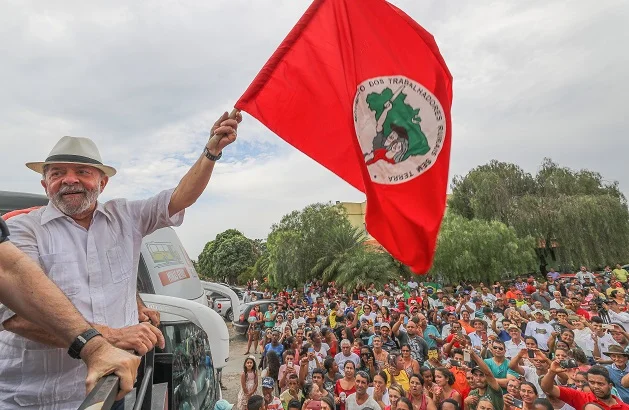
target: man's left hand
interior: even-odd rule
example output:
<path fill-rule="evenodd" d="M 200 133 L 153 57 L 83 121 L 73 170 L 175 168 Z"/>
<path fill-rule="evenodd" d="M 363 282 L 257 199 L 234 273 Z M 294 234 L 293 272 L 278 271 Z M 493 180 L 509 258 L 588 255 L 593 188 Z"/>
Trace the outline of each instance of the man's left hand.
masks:
<path fill-rule="evenodd" d="M 227 111 L 216 121 L 211 130 L 211 136 L 206 146 L 212 155 L 217 155 L 228 145 L 236 141 L 238 124 L 242 121 L 242 115 L 238 110 L 234 117 L 230 119 Z"/>
<path fill-rule="evenodd" d="M 145 306 L 138 306 L 138 310 L 139 322 L 149 322 L 155 326 L 158 327 L 160 323 L 160 315 L 159 311 L 149 308 Z"/>

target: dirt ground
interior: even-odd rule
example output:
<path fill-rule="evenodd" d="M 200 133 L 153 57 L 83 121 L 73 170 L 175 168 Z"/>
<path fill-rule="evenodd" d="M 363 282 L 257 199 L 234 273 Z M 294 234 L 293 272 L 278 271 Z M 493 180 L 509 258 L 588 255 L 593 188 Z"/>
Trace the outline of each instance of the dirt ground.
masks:
<path fill-rule="evenodd" d="M 244 353 L 246 352 L 247 340 L 244 336 L 237 335 L 234 331 L 233 327 L 231 323 L 227 323 L 230 335 L 230 354 L 228 363 L 223 369 L 222 379 L 223 385 L 227 388 L 222 391 L 223 398 L 232 403 L 236 404 L 239 390 L 240 388 L 240 378 L 245 357 Z M 260 355 L 256 355 L 256 362 L 259 362 Z M 260 394 L 260 387 L 258 390 Z M 253 348 L 251 350 L 253 353 Z"/>

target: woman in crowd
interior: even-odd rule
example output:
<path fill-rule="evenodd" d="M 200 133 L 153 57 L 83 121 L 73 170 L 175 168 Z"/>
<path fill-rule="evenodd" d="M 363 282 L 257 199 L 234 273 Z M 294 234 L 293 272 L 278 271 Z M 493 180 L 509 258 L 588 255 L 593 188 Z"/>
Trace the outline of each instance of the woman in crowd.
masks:
<path fill-rule="evenodd" d="M 397 404 L 396 410 L 426 410 L 423 408 L 414 409 L 413 406 L 412 402 L 407 398 L 405 397 L 401 397 Z"/>
<path fill-rule="evenodd" d="M 451 399 L 447 399 L 445 400 L 439 404 L 438 409 L 439 410 L 457 410 L 461 409 L 459 403 L 455 400 Z"/>
<path fill-rule="evenodd" d="M 327 351 L 328 356 L 334 357 L 338 352 L 338 341 L 333 331 L 329 328 L 323 328 L 321 331 L 321 335 L 325 343 L 329 346 L 328 353 Z"/>
<path fill-rule="evenodd" d="M 267 377 L 271 377 L 276 381 L 275 385 L 278 391 L 279 396 L 279 377 L 280 361 L 279 357 L 275 351 L 269 350 L 266 354 L 265 363 L 265 367 L 261 373 L 261 378 Z"/>
<path fill-rule="evenodd" d="M 436 406 L 434 402 L 428 395 L 426 391 L 424 381 L 422 377 L 418 375 L 413 375 L 410 379 L 410 387 L 407 398 L 411 401 L 413 407 L 412 408 L 416 410 L 436 410 Z M 399 408 L 399 402 L 398 405 Z"/>
<path fill-rule="evenodd" d="M 462 308 L 461 312 L 459 322 L 467 334 L 474 332 L 475 330 L 473 326 L 470 322 L 470 314 L 467 310 L 463 309 Z"/>
<path fill-rule="evenodd" d="M 341 330 L 340 335 L 341 336 L 340 338 L 341 340 L 345 339 L 349 340 L 353 345 L 354 341 L 354 335 L 352 331 L 351 332 L 351 328 L 344 326 Z"/>
<path fill-rule="evenodd" d="M 348 396 L 356 391 L 355 386 L 355 366 L 353 362 L 348 360 L 344 364 L 344 377 L 336 382 L 334 393 L 335 397 L 335 403 L 338 405 L 340 410 L 345 410 L 345 400 Z"/>
<path fill-rule="evenodd" d="M 381 315 L 382 313 L 383 320 L 390 323 L 391 319 L 390 318 L 390 312 L 388 307 L 386 306 L 381 306 L 380 309 Z"/>
<path fill-rule="evenodd" d="M 390 386 L 393 383 L 401 385 L 404 389 L 408 391 L 409 387 L 409 377 L 407 373 L 403 370 L 403 366 L 400 354 L 395 352 L 391 352 L 389 356 L 389 361 L 387 366 L 385 369 Z"/>
<path fill-rule="evenodd" d="M 389 397 L 390 405 L 385 407 L 385 410 L 397 410 L 397 405 L 400 399 L 405 397 L 407 393 L 404 390 L 401 386 L 396 384 L 392 384 L 388 389 L 388 393 Z M 412 405 L 408 408 L 412 409 Z"/>
<path fill-rule="evenodd" d="M 420 367 L 420 373 L 422 377 L 423 383 L 422 383 L 425 387 L 429 395 L 431 395 L 433 391 L 439 387 L 434 383 L 434 369 L 424 366 Z"/>
<path fill-rule="evenodd" d="M 363 371 L 368 374 L 369 374 L 372 380 L 373 380 L 378 370 L 376 367 L 374 355 L 372 349 L 368 346 L 362 346 L 359 353 L 360 360 L 358 370 Z"/>
<path fill-rule="evenodd" d="M 247 333 L 248 333 L 248 339 L 247 350 L 244 355 L 249 355 L 251 346 L 253 345 L 255 352 L 253 353 L 258 353 L 258 342 L 260 337 L 260 333 L 262 325 L 262 315 L 260 312 L 260 305 L 255 305 L 253 309 L 251 309 L 248 320 L 249 325 Z"/>
<path fill-rule="evenodd" d="M 479 401 L 476 407 L 476 410 L 501 410 L 499 409 L 495 409 L 492 403 L 488 398 L 484 397 L 482 397 Z"/>
<path fill-rule="evenodd" d="M 387 388 L 388 377 L 385 371 L 380 371 L 373 378 L 373 386 L 367 388 L 367 393 L 380 405 L 381 409 L 383 409 L 390 405 L 390 400 Z"/>
<path fill-rule="evenodd" d="M 526 381 L 521 383 L 520 388 L 520 395 L 522 399 L 523 405 L 522 410 L 534 410 L 534 403 L 538 396 L 538 392 L 536 386 L 532 383 Z"/>
<path fill-rule="evenodd" d="M 436 385 L 440 388 L 435 396 L 435 403 L 439 404 L 440 403 L 447 399 L 453 399 L 457 401 L 461 407 L 462 403 L 462 395 L 451 386 L 455 383 L 455 378 L 452 372 L 446 368 L 440 367 L 435 369 L 434 373 L 435 375 L 435 381 Z"/>
<path fill-rule="evenodd" d="M 411 352 L 410 347 L 406 344 L 401 345 L 401 353 L 403 368 L 406 372 L 409 377 L 414 374 L 419 374 L 420 367 L 418 362 L 411 357 Z"/>

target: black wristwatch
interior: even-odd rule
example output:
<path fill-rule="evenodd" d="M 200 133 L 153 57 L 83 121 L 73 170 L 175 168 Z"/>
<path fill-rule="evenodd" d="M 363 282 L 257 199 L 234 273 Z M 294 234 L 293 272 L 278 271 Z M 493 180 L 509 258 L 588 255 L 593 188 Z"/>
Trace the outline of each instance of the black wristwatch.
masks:
<path fill-rule="evenodd" d="M 8 240 L 9 234 L 9 230 L 4 220 L 0 217 L 0 243 L 2 243 Z"/>
<path fill-rule="evenodd" d="M 203 153 L 205 157 L 212 161 L 218 161 L 222 156 L 222 150 L 218 155 L 214 155 L 210 153 L 208 147 L 207 149 L 207 145 L 204 149 Z"/>
<path fill-rule="evenodd" d="M 98 336 L 102 336 L 95 328 L 91 328 L 76 337 L 76 338 L 68 350 L 68 354 L 75 359 L 80 359 L 80 353 L 83 348 L 87 343 L 91 339 Z"/>

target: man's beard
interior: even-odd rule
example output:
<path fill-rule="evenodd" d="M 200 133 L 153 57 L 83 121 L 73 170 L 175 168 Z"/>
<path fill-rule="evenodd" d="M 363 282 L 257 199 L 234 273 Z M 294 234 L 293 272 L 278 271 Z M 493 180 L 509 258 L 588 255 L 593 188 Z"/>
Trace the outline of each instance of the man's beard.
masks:
<path fill-rule="evenodd" d="M 91 208 L 95 204 L 100 193 L 100 183 L 92 190 L 88 190 L 78 184 L 74 185 L 63 185 L 56 194 L 48 197 L 54 206 L 66 215 L 71 216 L 83 214 Z M 83 199 L 79 202 L 75 200 L 71 201 L 65 198 L 65 195 L 73 193 L 79 193 L 83 195 Z"/>

